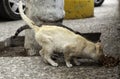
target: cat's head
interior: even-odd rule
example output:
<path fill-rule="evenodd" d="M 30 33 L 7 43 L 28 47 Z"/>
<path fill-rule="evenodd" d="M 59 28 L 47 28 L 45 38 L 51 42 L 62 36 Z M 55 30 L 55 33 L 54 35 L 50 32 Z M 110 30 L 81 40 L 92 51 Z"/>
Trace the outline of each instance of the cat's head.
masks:
<path fill-rule="evenodd" d="M 101 42 L 98 42 L 95 44 L 96 48 L 96 53 L 97 59 L 98 61 L 104 56 L 103 49 L 103 45 L 102 47 Z"/>

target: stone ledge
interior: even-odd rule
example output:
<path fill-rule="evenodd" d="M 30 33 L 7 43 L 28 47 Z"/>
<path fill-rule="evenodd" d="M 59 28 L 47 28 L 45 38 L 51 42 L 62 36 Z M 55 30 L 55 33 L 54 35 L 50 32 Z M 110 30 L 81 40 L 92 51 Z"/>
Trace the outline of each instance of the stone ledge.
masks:
<path fill-rule="evenodd" d="M 0 48 L 3 47 L 10 47 L 23 46 L 24 48 L 24 42 L 25 36 L 18 36 L 14 39 L 13 37 L 10 37 L 6 39 L 5 40 L 0 42 Z M 95 32 L 97 33 L 81 33 L 83 37 L 84 37 L 91 41 L 96 42 L 99 40 L 100 40 L 101 33 L 99 32 Z"/>

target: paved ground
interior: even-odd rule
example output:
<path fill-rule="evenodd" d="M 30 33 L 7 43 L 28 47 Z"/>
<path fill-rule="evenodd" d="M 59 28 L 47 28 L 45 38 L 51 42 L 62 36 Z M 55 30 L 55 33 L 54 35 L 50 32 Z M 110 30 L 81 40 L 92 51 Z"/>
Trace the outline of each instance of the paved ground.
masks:
<path fill-rule="evenodd" d="M 39 56 L 29 57 L 16 56 L 12 57 L 2 57 L 1 55 L 0 60 L 0 79 L 120 79 L 120 69 L 117 65 L 117 67 L 107 68 L 98 66 L 96 63 L 90 61 L 90 62 L 87 61 L 88 64 L 84 64 L 80 66 L 76 66 L 72 68 L 67 68 L 64 63 L 62 64 L 61 63 L 59 67 L 51 67 L 50 65 L 44 64 Z M 64 24 L 73 29 L 82 32 L 102 32 L 102 36 L 101 39 L 106 52 L 108 54 L 120 55 L 120 40 L 120 33 L 117 29 L 119 26 L 119 21 L 118 8 L 117 4 L 118 4 L 117 0 L 105 0 L 104 4 L 100 7 L 95 8 L 95 16 L 91 18 L 82 19 L 74 20 L 66 20 L 65 19 Z M 20 20 L 21 21 L 0 21 L 0 41 L 1 41 L 9 37 L 14 34 L 15 30 L 22 25 L 24 25 L 24 22 Z M 24 31 L 23 33 L 20 35 L 24 35 Z M 64 61 L 60 62 L 62 63 Z"/>
<path fill-rule="evenodd" d="M 0 62 L 0 67 L 1 65 L 0 70 L 1 70 L 0 73 L 0 79 L 119 79 L 118 72 L 118 67 L 110 68 L 100 67 L 94 64 L 92 65 L 87 65 L 75 66 L 72 68 L 67 68 L 66 66 L 62 65 L 61 65 L 58 67 L 52 67 L 48 65 L 47 65 L 42 62 L 40 57 L 12 57 L 14 58 L 6 57 L 0 57 L 0 60 L 3 60 L 1 61 Z"/>

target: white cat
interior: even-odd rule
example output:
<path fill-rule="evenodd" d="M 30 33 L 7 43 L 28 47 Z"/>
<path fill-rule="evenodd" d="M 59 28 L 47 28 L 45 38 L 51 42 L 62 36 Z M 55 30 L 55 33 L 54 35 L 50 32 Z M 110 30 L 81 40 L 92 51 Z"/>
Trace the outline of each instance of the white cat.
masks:
<path fill-rule="evenodd" d="M 53 66 L 58 66 L 58 63 L 57 63 L 51 59 L 51 55 L 52 55 L 54 51 L 57 52 L 62 52 L 64 55 L 65 60 L 67 67 L 72 67 L 72 65 L 70 61 L 73 56 L 75 58 L 73 59 L 76 64 L 79 64 L 76 59 L 75 57 L 84 57 L 93 59 L 97 61 L 103 54 L 103 53 L 100 43 L 94 43 L 89 41 L 83 37 L 65 28 L 52 25 L 43 25 L 40 27 L 39 27 L 23 13 L 22 4 L 21 0 L 20 2 L 20 4 L 19 8 L 20 14 L 23 20 L 34 30 L 35 34 L 35 38 L 38 43 L 42 46 L 42 49 L 40 50 L 40 54 L 44 61 L 52 65 Z"/>

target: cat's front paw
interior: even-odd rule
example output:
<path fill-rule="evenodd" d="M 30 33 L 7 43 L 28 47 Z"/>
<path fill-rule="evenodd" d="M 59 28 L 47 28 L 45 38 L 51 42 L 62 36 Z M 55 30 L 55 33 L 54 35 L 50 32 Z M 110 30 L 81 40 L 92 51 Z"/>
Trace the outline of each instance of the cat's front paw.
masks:
<path fill-rule="evenodd" d="M 68 68 L 69 66 L 69 68 L 73 66 L 72 64 L 66 64 Z"/>
<path fill-rule="evenodd" d="M 52 63 L 52 67 L 53 66 L 57 67 L 58 65 L 58 63 Z"/>

